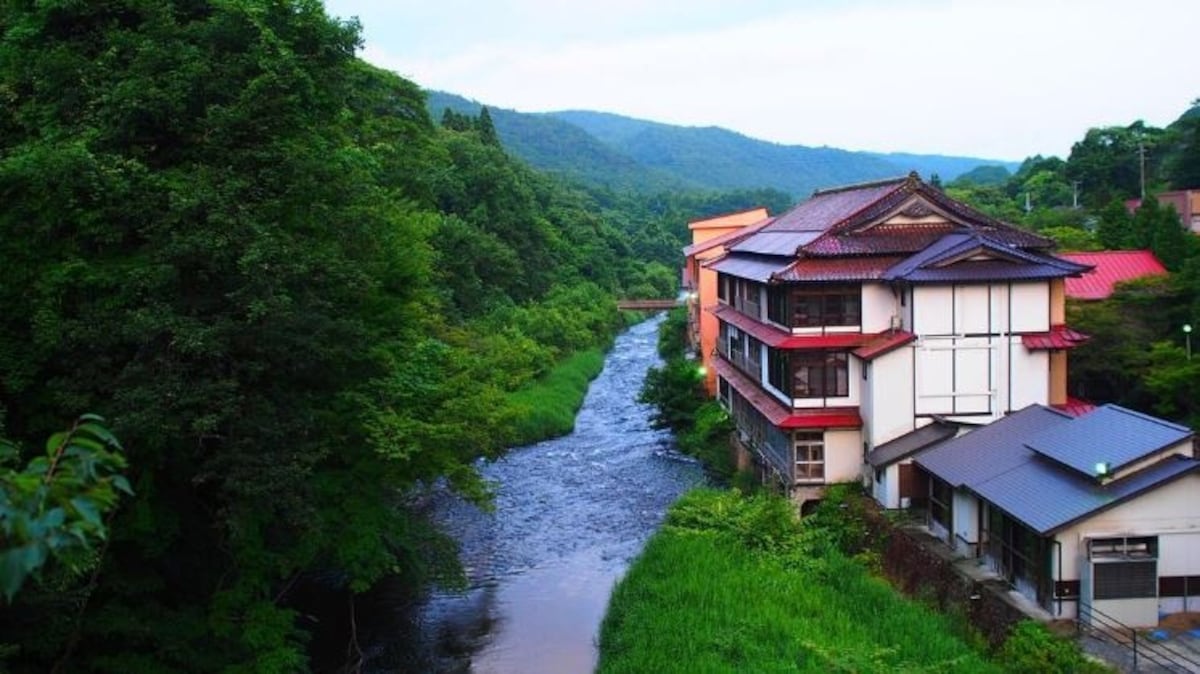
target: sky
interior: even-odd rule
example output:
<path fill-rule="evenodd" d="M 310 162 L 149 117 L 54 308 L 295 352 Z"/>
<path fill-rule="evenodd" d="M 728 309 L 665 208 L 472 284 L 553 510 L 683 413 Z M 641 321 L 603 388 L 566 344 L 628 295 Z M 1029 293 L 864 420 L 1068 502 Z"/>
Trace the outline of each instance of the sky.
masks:
<path fill-rule="evenodd" d="M 363 58 L 428 88 L 458 94 L 492 106 L 527 112 L 587 109 L 688 126 L 721 126 L 755 138 L 781 143 L 884 152 L 916 152 L 1017 160 L 1036 154 L 1065 156 L 1090 127 L 1126 125 L 1140 119 L 1155 127 L 1170 124 L 1200 96 L 1199 0 L 420 0 L 325 0 L 328 14 L 342 18 L 358 17 L 363 27 Z"/>

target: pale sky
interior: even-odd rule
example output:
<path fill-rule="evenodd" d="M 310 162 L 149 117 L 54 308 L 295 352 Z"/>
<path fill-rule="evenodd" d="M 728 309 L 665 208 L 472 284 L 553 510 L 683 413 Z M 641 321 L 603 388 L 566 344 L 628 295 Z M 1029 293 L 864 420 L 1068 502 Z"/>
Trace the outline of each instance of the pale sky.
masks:
<path fill-rule="evenodd" d="M 1200 94 L 1200 0 L 477 0 L 325 0 L 329 15 L 362 20 L 365 42 L 362 57 L 429 88 L 452 92 L 489 105 L 526 112 L 587 109 L 688 126 L 721 126 L 753 137 L 780 143 L 862 150 L 949 154 L 1016 160 L 1035 154 L 1066 156 L 1089 127 L 1128 124 L 1139 119 L 1158 127 L 1174 121 Z"/>

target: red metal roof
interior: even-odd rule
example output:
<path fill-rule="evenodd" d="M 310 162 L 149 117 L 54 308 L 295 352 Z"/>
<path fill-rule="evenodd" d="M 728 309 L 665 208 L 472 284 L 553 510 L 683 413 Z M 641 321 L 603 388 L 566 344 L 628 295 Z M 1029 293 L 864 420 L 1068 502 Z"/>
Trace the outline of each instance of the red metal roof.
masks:
<path fill-rule="evenodd" d="M 714 369 L 723 378 L 774 426 L 784 429 L 851 428 L 861 428 L 862 420 L 857 407 L 831 407 L 807 409 L 790 409 L 773 396 L 765 392 L 760 386 L 723 358 L 714 359 Z"/>
<path fill-rule="evenodd" d="M 1030 350 L 1057 350 L 1074 348 L 1091 338 L 1087 335 L 1069 328 L 1065 325 L 1060 324 L 1051 326 L 1050 332 L 1022 334 L 1022 344 Z"/>
<path fill-rule="evenodd" d="M 855 356 L 865 361 L 870 361 L 916 340 L 916 334 L 901 330 L 895 330 L 878 335 L 869 343 L 853 352 Z"/>
<path fill-rule="evenodd" d="M 1092 271 L 1084 274 L 1078 278 L 1067 278 L 1066 283 L 1066 294 L 1069 298 L 1085 300 L 1095 300 L 1106 299 L 1112 295 L 1116 283 L 1144 277 L 1166 275 L 1167 271 L 1160 261 L 1148 250 L 1112 251 L 1059 253 L 1058 257 L 1094 267 Z"/>
<path fill-rule="evenodd" d="M 1080 399 L 1072 397 L 1068 397 L 1067 403 L 1056 405 L 1050 406 L 1073 417 L 1078 417 L 1088 413 L 1096 409 L 1096 407 L 1093 403 Z"/>
<path fill-rule="evenodd" d="M 739 312 L 728 305 L 718 304 L 707 309 L 720 319 L 770 347 L 785 349 L 850 349 L 864 346 L 876 338 L 875 334 L 861 332 L 814 334 L 796 334 L 755 320 Z"/>

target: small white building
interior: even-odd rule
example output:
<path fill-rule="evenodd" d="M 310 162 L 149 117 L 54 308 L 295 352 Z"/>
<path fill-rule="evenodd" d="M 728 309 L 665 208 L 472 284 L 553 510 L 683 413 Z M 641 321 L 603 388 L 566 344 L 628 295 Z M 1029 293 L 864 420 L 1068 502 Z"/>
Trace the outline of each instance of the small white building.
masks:
<path fill-rule="evenodd" d="M 1032 405 L 991 424 L 943 442 L 917 455 L 914 462 L 928 476 L 928 518 L 931 529 L 964 556 L 977 557 L 1023 594 L 1060 618 L 1089 617 L 1089 610 L 1132 626 L 1157 625 L 1160 613 L 1200 609 L 1200 463 L 1195 456 L 1191 429 L 1114 405 L 1106 405 L 1076 418 L 1042 405 Z"/>

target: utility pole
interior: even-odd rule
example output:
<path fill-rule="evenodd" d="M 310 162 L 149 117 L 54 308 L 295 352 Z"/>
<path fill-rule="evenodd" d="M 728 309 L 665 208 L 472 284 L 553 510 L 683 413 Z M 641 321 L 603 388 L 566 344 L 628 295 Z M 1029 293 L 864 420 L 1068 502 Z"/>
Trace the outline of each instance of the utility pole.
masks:
<path fill-rule="evenodd" d="M 1080 180 L 1072 180 L 1073 196 L 1073 203 L 1072 207 L 1074 210 L 1078 210 L 1079 206 L 1078 198 L 1079 194 L 1079 190 Z"/>
<path fill-rule="evenodd" d="M 1031 196 L 1028 190 L 1025 194 L 1025 211 L 1027 214 L 1032 211 L 1031 202 Z"/>
<path fill-rule="evenodd" d="M 1141 199 L 1145 200 L 1145 148 L 1142 140 L 1139 137 L 1139 145 L 1138 149 L 1140 172 L 1140 193 Z"/>

